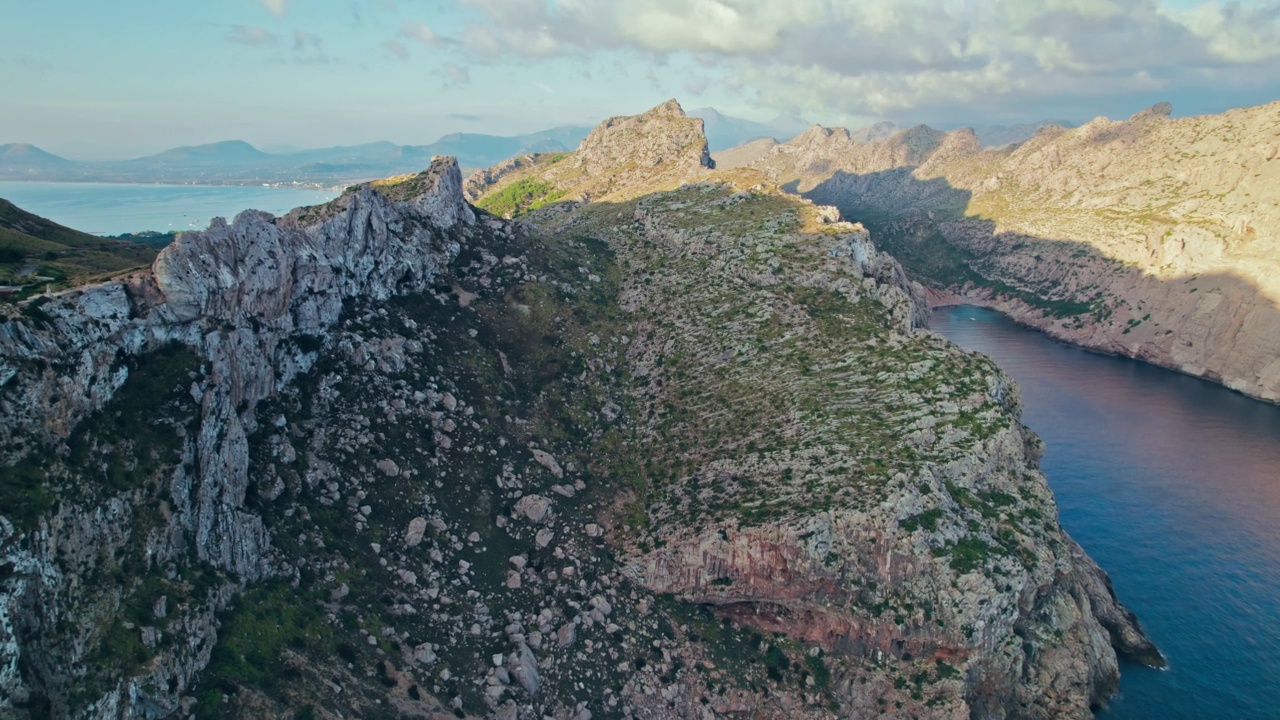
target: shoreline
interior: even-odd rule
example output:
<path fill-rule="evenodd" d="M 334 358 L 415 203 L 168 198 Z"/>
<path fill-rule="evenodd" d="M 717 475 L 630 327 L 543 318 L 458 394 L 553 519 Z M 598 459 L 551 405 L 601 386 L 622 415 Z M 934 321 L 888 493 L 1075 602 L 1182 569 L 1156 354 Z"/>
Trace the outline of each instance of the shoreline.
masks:
<path fill-rule="evenodd" d="M 322 191 L 341 191 L 350 185 L 368 181 L 366 180 L 353 180 L 332 185 L 314 184 L 299 185 L 282 183 L 262 182 L 145 182 L 134 180 L 57 180 L 0 178 L 0 183 L 54 185 L 95 185 L 118 186 L 193 188 L 225 188 L 229 187 L 244 188 L 259 188 L 289 190 Z"/>
<path fill-rule="evenodd" d="M 939 308 L 966 306 L 978 307 L 998 312 L 1020 326 L 1037 331 L 1054 341 L 1067 346 L 1104 356 L 1125 358 L 1208 382 L 1258 402 L 1274 406 L 1280 406 L 1280 399 L 1273 399 L 1252 393 L 1224 382 L 1219 374 L 1208 371 L 1199 372 L 1167 362 L 1163 362 L 1158 358 L 1125 351 L 1124 346 L 1114 343 L 1089 343 L 1062 332 L 1055 332 L 1053 318 L 1019 300 L 1002 296 L 960 294 L 923 285 L 931 312 Z"/>

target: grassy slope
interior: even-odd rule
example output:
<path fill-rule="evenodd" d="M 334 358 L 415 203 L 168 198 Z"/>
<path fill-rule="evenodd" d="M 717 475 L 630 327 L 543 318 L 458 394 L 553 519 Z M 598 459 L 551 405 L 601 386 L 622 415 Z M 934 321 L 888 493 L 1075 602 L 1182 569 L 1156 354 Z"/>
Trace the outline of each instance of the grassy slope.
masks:
<path fill-rule="evenodd" d="M 25 268 L 35 267 L 35 275 L 54 278 L 56 288 L 85 283 L 106 275 L 149 264 L 156 256 L 156 249 L 139 244 L 95 236 L 68 228 L 23 210 L 6 200 L 0 199 L 0 284 L 20 284 L 32 282 L 29 278 L 25 280 L 15 277 Z"/>

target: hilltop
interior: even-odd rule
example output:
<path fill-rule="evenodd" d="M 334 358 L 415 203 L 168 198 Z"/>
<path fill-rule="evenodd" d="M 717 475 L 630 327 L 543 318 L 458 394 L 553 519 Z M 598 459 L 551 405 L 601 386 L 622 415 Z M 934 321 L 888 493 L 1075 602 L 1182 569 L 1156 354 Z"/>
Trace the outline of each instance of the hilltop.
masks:
<path fill-rule="evenodd" d="M 33 145 L 22 143 L 12 143 L 0 145 L 0 166 L 11 167 L 19 166 L 29 168 L 31 172 L 38 172 L 55 168 L 60 168 L 70 165 L 72 161 L 47 152 Z"/>
<path fill-rule="evenodd" d="M 634 196 L 638 192 L 673 188 L 703 170 L 714 167 L 703 128 L 703 120 L 687 116 L 676 100 L 670 100 L 640 115 L 607 119 L 584 139 L 578 150 L 572 153 L 538 154 L 514 159 L 468 178 L 466 193 L 479 207 L 504 216 L 563 200 L 579 203 Z"/>

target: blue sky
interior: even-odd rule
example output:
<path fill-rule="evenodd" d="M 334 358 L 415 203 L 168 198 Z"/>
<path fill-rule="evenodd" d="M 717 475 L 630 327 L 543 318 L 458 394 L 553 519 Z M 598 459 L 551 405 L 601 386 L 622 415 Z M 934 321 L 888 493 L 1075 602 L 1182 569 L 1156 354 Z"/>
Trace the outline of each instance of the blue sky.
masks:
<path fill-rule="evenodd" d="M 28 142 L 76 158 L 132 156 L 175 146 L 238 138 L 263 147 L 350 144 L 382 140 L 421 145 L 453 131 L 511 134 L 566 124 L 591 124 L 609 115 L 639 112 L 669 97 L 760 121 L 788 112 L 822 124 L 856 126 L 882 119 L 940 125 L 1018 123 L 1049 117 L 1081 122 L 1099 114 L 1122 117 L 1160 100 L 1173 101 L 1177 115 L 1210 112 L 1280 99 L 1280 1 L 1134 0 L 206 0 L 198 3 L 169 0 L 0 0 L 0 142 Z"/>

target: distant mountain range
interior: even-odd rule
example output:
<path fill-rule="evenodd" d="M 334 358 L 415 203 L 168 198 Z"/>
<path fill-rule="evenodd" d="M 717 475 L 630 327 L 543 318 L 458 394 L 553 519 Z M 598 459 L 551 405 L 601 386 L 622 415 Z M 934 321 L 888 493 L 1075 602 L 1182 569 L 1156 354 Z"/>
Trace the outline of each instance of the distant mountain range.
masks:
<path fill-rule="evenodd" d="M 974 126 L 974 132 L 983 148 L 996 148 L 1028 140 L 1043 128 L 1054 127 L 1069 129 L 1077 127 L 1075 123 L 1069 121 L 1057 119 L 1046 119 L 1039 122 L 1004 126 Z"/>
<path fill-rule="evenodd" d="M 762 138 L 771 138 L 781 141 L 788 140 L 803 132 L 809 127 L 810 123 L 794 115 L 784 115 L 763 123 L 725 115 L 710 107 L 691 110 L 687 114 L 691 117 L 701 118 L 704 122 L 704 129 L 710 151 L 714 153 Z"/>
<path fill-rule="evenodd" d="M 530 134 L 511 136 L 459 133 L 446 135 L 430 145 L 400 145 L 384 142 L 303 150 L 280 145 L 277 152 L 266 152 L 240 140 L 174 148 L 146 157 L 124 160 L 90 162 L 67 159 L 28 144 L 0 145 L 0 180 L 168 183 L 229 185 L 298 183 L 308 185 L 331 186 L 422 170 L 435 155 L 454 155 L 464 169 L 490 167 L 512 157 L 535 152 L 555 153 L 575 150 L 591 128 L 584 126 L 565 126 Z M 764 123 L 724 115 L 713 108 L 702 108 L 689 114 L 703 119 L 711 151 L 722 150 L 756 138 L 790 139 L 810 125 L 800 118 L 785 115 Z"/>
<path fill-rule="evenodd" d="M 58 156 L 29 144 L 13 143 L 0 146 L 0 179 L 70 182 L 124 182 L 223 185 L 290 184 L 332 186 L 418 171 L 428 166 L 433 155 L 453 155 L 464 169 L 489 168 L 511 157 L 538 152 L 552 153 L 574 151 L 590 130 L 587 126 L 565 126 L 515 137 L 453 132 L 428 145 L 400 145 L 384 142 L 303 150 L 283 148 L 281 152 L 265 152 L 242 140 L 173 148 L 148 157 L 110 161 L 77 161 Z M 718 153 L 760 139 L 786 141 L 805 131 L 811 124 L 795 115 L 783 115 L 765 123 L 725 115 L 709 106 L 687 113 L 703 120 L 710 151 Z M 1045 121 L 1026 125 L 980 127 L 975 130 L 984 147 L 995 147 L 1025 140 L 1047 125 L 1072 126 L 1064 121 Z M 855 142 L 868 143 L 883 140 L 903 128 L 887 121 L 851 132 Z M 741 164 L 752 161 L 759 154 L 753 151 Z"/>
<path fill-rule="evenodd" d="M 708 107 L 689 111 L 689 116 L 703 119 L 709 148 L 714 154 L 767 138 L 783 143 L 801 134 L 813 125 L 796 115 L 784 115 L 764 123 L 724 115 L 713 108 Z M 1026 141 L 1042 128 L 1049 127 L 1075 128 L 1076 124 L 1065 120 L 1046 119 L 1037 122 L 1012 125 L 981 125 L 973 128 L 982 146 L 993 148 Z M 906 128 L 891 122 L 885 121 L 850 131 L 851 140 L 856 143 L 867 144 L 884 140 Z M 766 148 L 768 143 L 756 143 L 753 148 Z M 727 155 L 732 163 L 735 155 Z"/>
<path fill-rule="evenodd" d="M 29 144 L 0 144 L 0 180 L 169 183 L 227 185 L 293 183 L 328 186 L 423 170 L 435 155 L 454 155 L 465 168 L 489 167 L 513 156 L 534 152 L 565 152 L 575 149 L 591 128 L 566 126 L 530 134 L 509 137 L 464 133 L 448 134 L 430 145 L 412 146 L 384 142 L 277 153 L 266 153 L 243 141 L 236 140 L 170 149 L 151 156 L 127 160 L 88 162 L 66 159 Z"/>
<path fill-rule="evenodd" d="M 979 125 L 972 128 L 982 148 L 995 148 L 1026 141 L 1033 137 L 1040 130 L 1047 127 L 1075 128 L 1075 124 L 1065 120 L 1046 119 L 1037 122 L 1012 125 Z M 850 140 L 857 144 L 868 144 L 885 140 L 906 128 L 891 122 L 882 122 L 850 132 Z"/>

